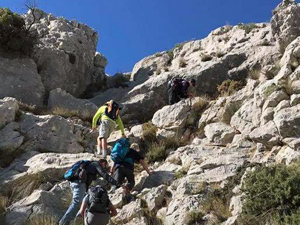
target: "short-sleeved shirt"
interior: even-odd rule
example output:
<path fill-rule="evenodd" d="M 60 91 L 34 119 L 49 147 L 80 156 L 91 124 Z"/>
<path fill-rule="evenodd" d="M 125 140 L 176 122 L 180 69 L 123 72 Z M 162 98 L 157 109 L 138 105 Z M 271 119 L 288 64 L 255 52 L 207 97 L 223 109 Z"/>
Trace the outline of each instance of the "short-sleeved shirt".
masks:
<path fill-rule="evenodd" d="M 192 93 L 194 97 L 195 96 L 197 95 L 196 90 L 196 88 L 192 85 L 190 85 L 187 90 L 188 95 L 189 94 Z"/>
<path fill-rule="evenodd" d="M 130 148 L 126 156 L 126 158 L 130 158 L 134 161 L 132 162 L 139 162 L 139 161 L 144 159 L 144 157 L 140 155 L 140 153 L 135 150 Z M 133 170 L 134 168 L 134 164 L 133 164 L 126 162 L 121 162 L 123 163 L 116 164 L 116 169 L 121 166 L 123 166 L 129 169 Z"/>

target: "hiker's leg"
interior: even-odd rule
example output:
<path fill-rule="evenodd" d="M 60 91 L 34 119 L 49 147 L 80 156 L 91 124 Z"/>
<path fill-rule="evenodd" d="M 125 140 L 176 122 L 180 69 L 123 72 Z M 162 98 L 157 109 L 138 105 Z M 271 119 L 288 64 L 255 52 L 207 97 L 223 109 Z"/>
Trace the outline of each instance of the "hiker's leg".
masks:
<path fill-rule="evenodd" d="M 123 181 L 124 183 L 125 176 L 123 170 L 124 167 L 118 167 L 115 171 L 113 175 L 113 178 L 117 181 L 119 185 L 122 185 Z"/>
<path fill-rule="evenodd" d="M 127 187 L 129 191 L 130 192 L 133 188 L 135 184 L 134 173 L 134 171 L 127 168 L 124 169 L 126 169 L 125 174 L 126 177 L 128 182 L 127 185 Z"/>
<path fill-rule="evenodd" d="M 86 188 L 85 183 L 75 182 L 70 182 L 70 186 L 73 194 L 73 196 L 71 204 L 65 214 L 61 219 L 59 222 L 59 225 L 69 225 L 71 220 L 73 220 L 75 217 L 80 208 L 81 203 L 84 197 Z"/>
<path fill-rule="evenodd" d="M 98 136 L 97 138 L 97 154 L 100 155 L 101 153 L 101 140 Z"/>
<path fill-rule="evenodd" d="M 107 155 L 107 138 L 103 137 L 102 139 L 101 137 L 101 141 L 102 155 L 105 159 Z"/>

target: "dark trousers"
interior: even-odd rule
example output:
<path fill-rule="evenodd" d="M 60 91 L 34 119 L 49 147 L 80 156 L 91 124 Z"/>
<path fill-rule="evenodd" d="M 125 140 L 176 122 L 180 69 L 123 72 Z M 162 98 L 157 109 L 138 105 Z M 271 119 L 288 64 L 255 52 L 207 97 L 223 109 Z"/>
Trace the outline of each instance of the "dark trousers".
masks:
<path fill-rule="evenodd" d="M 175 104 L 176 103 L 180 101 L 180 97 L 178 91 L 174 90 L 171 88 L 168 90 L 168 98 L 169 102 L 168 100 L 169 105 Z"/>
<path fill-rule="evenodd" d="M 134 175 L 134 171 L 130 169 L 123 166 L 119 166 L 116 170 L 114 174 L 114 179 L 121 185 L 124 181 L 125 178 L 127 178 L 128 184 L 127 182 L 127 186 L 130 191 L 134 186 L 135 184 Z"/>

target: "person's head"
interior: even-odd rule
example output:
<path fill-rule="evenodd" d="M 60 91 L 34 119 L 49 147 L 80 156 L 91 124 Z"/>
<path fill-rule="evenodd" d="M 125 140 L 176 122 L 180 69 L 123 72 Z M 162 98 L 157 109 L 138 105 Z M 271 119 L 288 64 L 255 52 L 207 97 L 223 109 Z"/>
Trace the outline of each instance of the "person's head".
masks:
<path fill-rule="evenodd" d="M 106 159 L 101 158 L 99 161 L 100 166 L 104 169 L 107 169 L 108 167 L 108 163 Z"/>
<path fill-rule="evenodd" d="M 191 85 L 194 86 L 196 85 L 196 80 L 195 79 L 191 79 L 190 82 Z"/>
<path fill-rule="evenodd" d="M 110 100 L 110 101 L 106 103 L 106 104 L 108 108 L 108 113 L 112 112 L 110 111 L 115 112 L 116 117 L 118 116 L 121 109 L 120 105 L 115 101 L 114 100 Z"/>

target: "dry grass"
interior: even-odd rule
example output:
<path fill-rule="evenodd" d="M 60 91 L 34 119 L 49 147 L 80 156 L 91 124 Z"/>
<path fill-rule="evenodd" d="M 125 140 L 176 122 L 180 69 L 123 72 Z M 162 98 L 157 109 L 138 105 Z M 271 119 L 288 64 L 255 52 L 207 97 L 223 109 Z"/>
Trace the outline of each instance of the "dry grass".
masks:
<path fill-rule="evenodd" d="M 37 215 L 33 217 L 26 222 L 26 225 L 56 225 L 58 220 L 58 218 L 54 217 L 50 216 L 52 215 L 43 214 L 41 215 Z"/>
<path fill-rule="evenodd" d="M 261 73 L 261 69 L 252 69 L 249 71 L 249 75 L 251 79 L 255 80 L 259 79 Z"/>
<path fill-rule="evenodd" d="M 47 170 L 39 172 L 33 174 L 29 174 L 18 178 L 14 180 L 2 185 L 0 188 L 0 195 L 9 198 L 9 205 L 23 198 L 28 196 L 33 193 L 34 190 L 38 189 L 40 185 L 47 182 L 56 183 L 62 180 L 65 169 L 47 169 Z"/>
<path fill-rule="evenodd" d="M 57 115 L 61 116 L 65 118 L 74 117 L 78 117 L 85 121 L 91 121 L 93 117 L 93 115 L 90 111 L 86 109 L 81 111 L 77 110 L 70 110 L 66 108 L 62 107 L 56 107 L 51 110 L 51 114 L 56 115 Z"/>
<path fill-rule="evenodd" d="M 217 87 L 218 91 L 221 96 L 227 96 L 231 95 L 235 93 L 241 89 L 243 88 L 244 84 L 240 81 L 229 80 L 225 80 Z"/>
<path fill-rule="evenodd" d="M 186 60 L 182 58 L 180 58 L 179 63 L 179 67 L 181 68 L 185 68 L 187 65 Z"/>
<path fill-rule="evenodd" d="M 200 55 L 201 59 L 202 62 L 206 62 L 211 60 L 214 58 L 210 55 L 206 54 L 202 54 Z"/>
<path fill-rule="evenodd" d="M 48 109 L 45 107 L 38 107 L 35 105 L 23 103 L 22 101 L 18 101 L 19 109 L 22 111 L 28 112 L 32 113 L 36 115 L 45 115 L 50 113 Z"/>
<path fill-rule="evenodd" d="M 206 221 L 202 219 L 205 215 L 202 211 L 198 210 L 192 210 L 194 211 L 189 211 L 186 215 L 185 220 L 185 224 L 189 225 L 202 224 Z"/>
<path fill-rule="evenodd" d="M 142 136 L 143 140 L 150 142 L 154 142 L 156 140 L 156 136 L 157 128 L 151 121 L 148 122 L 143 124 L 142 126 L 143 130 L 143 134 Z"/>
<path fill-rule="evenodd" d="M 169 138 L 163 139 L 157 142 L 154 142 L 150 143 L 149 151 L 147 152 L 146 157 L 149 163 L 153 163 L 157 161 L 162 161 L 166 159 L 167 155 L 167 150 L 174 149 L 178 148 L 180 145 L 181 144 L 179 138 L 175 137 L 171 137 L 173 138 Z"/>
<path fill-rule="evenodd" d="M 258 26 L 254 23 L 245 24 L 241 23 L 239 25 L 238 23 L 238 28 L 244 30 L 247 34 L 251 32 L 253 30 L 257 28 L 259 28 L 259 26 Z"/>

